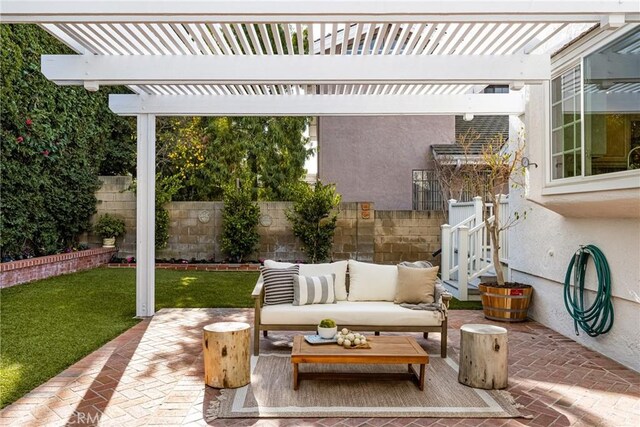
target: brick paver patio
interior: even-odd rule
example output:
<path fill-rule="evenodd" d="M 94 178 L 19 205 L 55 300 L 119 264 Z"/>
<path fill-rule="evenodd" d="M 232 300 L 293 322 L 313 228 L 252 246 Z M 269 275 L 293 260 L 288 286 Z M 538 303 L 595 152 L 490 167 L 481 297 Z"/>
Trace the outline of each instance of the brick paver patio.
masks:
<path fill-rule="evenodd" d="M 251 323 L 252 311 L 244 309 L 163 309 L 153 319 L 142 322 L 39 387 L 0 412 L 0 424 L 13 426 L 78 425 L 125 426 L 150 425 L 207 425 L 202 416 L 217 391 L 202 385 L 201 326 L 216 321 L 243 321 Z M 508 389 L 522 407 L 520 411 L 531 419 L 507 419 L 359 418 L 343 419 L 217 420 L 210 425 L 235 426 L 259 425 L 264 426 L 314 425 L 319 426 L 478 426 L 570 426 L 640 426 L 640 375 L 603 356 L 591 351 L 535 322 L 508 325 L 510 346 L 510 385 Z M 490 323 L 477 311 L 454 311 L 450 314 L 449 353 L 457 361 L 459 342 L 459 327 L 465 323 Z M 282 349 L 288 345 L 290 336 L 279 334 L 261 344 L 264 351 Z M 438 334 L 432 334 L 428 342 L 420 338 L 419 342 L 436 355 L 439 351 Z"/>

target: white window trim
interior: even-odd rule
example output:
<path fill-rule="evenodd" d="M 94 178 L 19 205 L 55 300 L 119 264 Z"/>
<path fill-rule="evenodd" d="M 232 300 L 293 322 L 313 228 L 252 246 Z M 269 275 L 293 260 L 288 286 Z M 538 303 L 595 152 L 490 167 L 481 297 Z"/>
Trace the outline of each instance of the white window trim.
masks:
<path fill-rule="evenodd" d="M 584 94 L 581 89 L 581 153 L 582 159 L 581 176 L 552 180 L 553 169 L 551 144 L 552 140 L 551 94 L 552 86 L 550 81 L 545 94 L 545 123 L 546 129 L 545 154 L 545 162 L 547 166 L 545 172 L 545 184 L 542 190 L 542 195 L 549 195 L 640 188 L 640 170 L 632 170 L 596 175 L 585 176 Z M 572 46 L 569 51 L 552 59 L 552 67 L 551 80 L 556 78 L 568 70 L 580 65 L 582 78 L 584 72 L 583 59 L 587 56 L 614 40 L 637 28 L 640 24 L 636 24 L 627 26 L 621 30 L 609 33 L 602 29 L 580 45 Z"/>

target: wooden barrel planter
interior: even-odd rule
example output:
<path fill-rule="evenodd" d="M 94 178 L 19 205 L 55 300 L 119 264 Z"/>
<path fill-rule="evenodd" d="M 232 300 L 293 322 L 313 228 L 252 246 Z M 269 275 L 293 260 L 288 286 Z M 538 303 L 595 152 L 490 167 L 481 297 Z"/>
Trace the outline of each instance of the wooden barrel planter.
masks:
<path fill-rule="evenodd" d="M 516 284 L 507 284 L 503 287 L 496 284 L 480 284 L 479 289 L 481 293 L 484 314 L 487 319 L 505 322 L 522 322 L 527 320 L 527 313 L 530 302 L 533 289 L 530 285 Z"/>

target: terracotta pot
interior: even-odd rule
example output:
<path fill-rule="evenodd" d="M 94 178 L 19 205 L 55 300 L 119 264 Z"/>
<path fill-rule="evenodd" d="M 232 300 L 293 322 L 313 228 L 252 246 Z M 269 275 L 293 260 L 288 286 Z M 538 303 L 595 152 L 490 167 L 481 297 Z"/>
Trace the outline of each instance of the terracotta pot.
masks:
<path fill-rule="evenodd" d="M 482 283 L 479 285 L 485 318 L 492 320 L 507 322 L 522 322 L 527 320 L 527 313 L 530 302 L 533 289 L 530 285 L 518 284 L 512 283 L 505 286 L 499 286 L 494 283 Z"/>
<path fill-rule="evenodd" d="M 104 238 L 103 241 L 103 247 L 106 248 L 111 248 L 115 247 L 116 238 L 114 237 L 110 237 L 112 238 Z"/>

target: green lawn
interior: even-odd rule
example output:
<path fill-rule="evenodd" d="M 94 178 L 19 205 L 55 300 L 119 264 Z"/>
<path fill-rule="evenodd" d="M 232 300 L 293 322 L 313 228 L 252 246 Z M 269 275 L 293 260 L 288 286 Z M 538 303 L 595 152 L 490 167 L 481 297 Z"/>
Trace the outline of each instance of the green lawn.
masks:
<path fill-rule="evenodd" d="M 99 269 L 58 277 L 0 290 L 0 408 L 7 405 L 137 323 L 135 317 L 135 269 Z M 259 273 L 247 272 L 200 272 L 156 270 L 156 308 L 179 307 L 249 307 L 253 305 L 250 295 Z"/>
<path fill-rule="evenodd" d="M 137 323 L 135 316 L 135 269 L 99 269 L 58 277 L 0 290 L 0 408 L 7 405 Z M 251 272 L 201 272 L 156 270 L 156 309 L 178 307 L 252 307 L 250 295 L 259 273 Z M 462 302 L 452 299 L 451 309 L 480 309 L 480 302 Z"/>
<path fill-rule="evenodd" d="M 450 302 L 450 309 L 457 310 L 482 310 L 482 303 L 479 301 L 460 301 L 453 297 Z"/>

